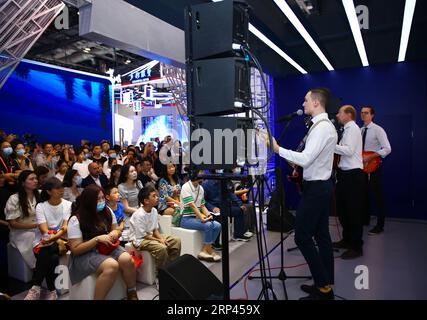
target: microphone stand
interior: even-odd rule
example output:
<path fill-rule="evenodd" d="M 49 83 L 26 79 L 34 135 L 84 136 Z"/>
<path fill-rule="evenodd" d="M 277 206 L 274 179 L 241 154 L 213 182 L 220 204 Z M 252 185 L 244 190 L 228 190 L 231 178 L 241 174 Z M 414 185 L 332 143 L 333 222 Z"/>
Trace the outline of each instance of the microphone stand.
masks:
<path fill-rule="evenodd" d="M 284 183 L 283 179 L 282 164 L 282 159 L 283 158 L 279 157 L 279 164 L 275 170 L 277 185 L 279 195 L 280 203 L 279 201 L 280 219 L 280 229 L 281 237 L 280 244 L 281 262 L 280 273 L 276 276 L 267 276 L 266 279 L 278 279 L 282 281 L 282 283 L 285 295 L 285 299 L 289 300 L 285 282 L 288 279 L 312 279 L 312 276 L 288 276 L 284 269 L 284 241 L 289 237 L 289 233 L 285 238 L 284 235 L 284 210 L 286 209 L 285 200 Z M 290 125 L 291 120 L 287 122 L 287 123 L 279 138 L 279 142 L 282 140 Z M 265 279 L 265 276 L 258 277 L 254 277 L 250 276 L 248 280 L 257 279 Z"/>

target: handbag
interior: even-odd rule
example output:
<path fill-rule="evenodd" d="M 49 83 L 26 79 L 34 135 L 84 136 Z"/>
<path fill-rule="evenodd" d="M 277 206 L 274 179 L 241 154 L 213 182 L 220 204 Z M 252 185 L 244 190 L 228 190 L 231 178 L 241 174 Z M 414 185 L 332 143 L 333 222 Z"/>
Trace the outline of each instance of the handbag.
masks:
<path fill-rule="evenodd" d="M 175 211 L 172 217 L 172 224 L 176 227 L 180 227 L 182 216 L 182 215 L 181 211 L 179 207 L 177 207 L 176 206 Z"/>
<path fill-rule="evenodd" d="M 112 244 L 114 245 L 107 245 L 103 243 L 99 242 L 97 246 L 97 249 L 98 253 L 105 255 L 109 255 L 120 245 L 120 241 L 118 238 L 115 243 Z"/>

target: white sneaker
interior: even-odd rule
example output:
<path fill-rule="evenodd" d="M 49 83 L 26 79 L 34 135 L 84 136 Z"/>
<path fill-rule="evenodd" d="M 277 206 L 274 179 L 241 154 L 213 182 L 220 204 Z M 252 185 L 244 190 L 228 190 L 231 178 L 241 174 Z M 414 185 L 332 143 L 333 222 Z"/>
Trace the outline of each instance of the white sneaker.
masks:
<path fill-rule="evenodd" d="M 249 237 L 251 237 L 255 234 L 249 231 L 248 231 L 244 233 L 244 236 Z"/>

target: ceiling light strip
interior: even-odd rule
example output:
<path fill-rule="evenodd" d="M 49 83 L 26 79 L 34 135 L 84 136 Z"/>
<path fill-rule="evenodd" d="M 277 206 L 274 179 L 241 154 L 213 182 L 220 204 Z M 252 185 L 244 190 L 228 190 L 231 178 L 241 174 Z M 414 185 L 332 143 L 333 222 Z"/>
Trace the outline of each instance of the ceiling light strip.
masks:
<path fill-rule="evenodd" d="M 402 30 L 400 46 L 399 54 L 398 58 L 398 62 L 402 62 L 405 61 L 410 34 L 414 14 L 416 5 L 416 0 L 406 0 L 405 7 L 403 23 Z"/>
<path fill-rule="evenodd" d="M 300 34 L 320 59 L 329 71 L 333 71 L 334 69 L 333 67 L 326 57 L 320 49 L 317 44 L 310 35 L 285 0 L 273 0 L 276 4 Z"/>
<path fill-rule="evenodd" d="M 369 66 L 369 63 L 366 52 L 362 36 L 359 23 L 354 5 L 353 0 L 342 0 L 342 1 L 353 35 L 361 60 L 363 66 L 365 67 Z"/>

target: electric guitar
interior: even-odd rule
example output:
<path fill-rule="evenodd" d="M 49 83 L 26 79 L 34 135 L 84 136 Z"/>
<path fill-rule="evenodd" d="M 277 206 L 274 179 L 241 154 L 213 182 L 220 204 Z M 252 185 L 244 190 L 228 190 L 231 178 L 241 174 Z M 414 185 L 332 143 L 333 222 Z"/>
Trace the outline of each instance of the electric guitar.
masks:
<path fill-rule="evenodd" d="M 364 162 L 364 167 L 363 171 L 368 174 L 372 173 L 378 170 L 381 164 L 381 157 L 376 157 L 372 159 L 367 163 Z M 367 156 L 374 154 L 376 152 L 370 151 L 363 151 L 363 153 L 362 155 L 364 160 Z"/>

